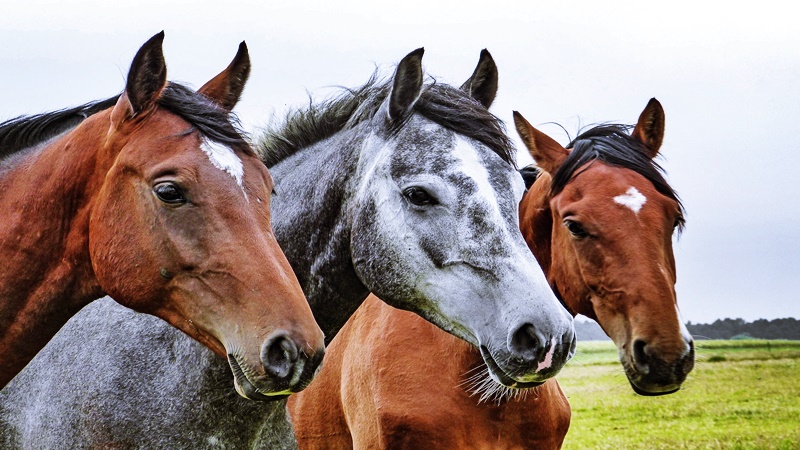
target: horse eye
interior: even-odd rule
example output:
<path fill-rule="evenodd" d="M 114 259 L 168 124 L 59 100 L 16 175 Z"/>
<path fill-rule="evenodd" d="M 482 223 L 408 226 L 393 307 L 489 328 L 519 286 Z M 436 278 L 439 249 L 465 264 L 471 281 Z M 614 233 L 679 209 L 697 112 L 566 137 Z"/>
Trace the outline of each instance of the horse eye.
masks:
<path fill-rule="evenodd" d="M 403 195 L 408 199 L 408 201 L 417 206 L 433 205 L 437 203 L 435 199 L 426 191 L 422 188 L 418 187 L 409 187 L 403 191 Z"/>
<path fill-rule="evenodd" d="M 570 233 L 575 237 L 581 239 L 586 237 L 590 234 L 586 231 L 581 224 L 573 220 L 565 219 L 564 224 L 567 228 Z"/>
<path fill-rule="evenodd" d="M 181 189 L 173 182 L 162 182 L 153 187 L 153 191 L 158 198 L 160 200 L 165 203 L 172 204 L 182 204 L 188 202 Z"/>

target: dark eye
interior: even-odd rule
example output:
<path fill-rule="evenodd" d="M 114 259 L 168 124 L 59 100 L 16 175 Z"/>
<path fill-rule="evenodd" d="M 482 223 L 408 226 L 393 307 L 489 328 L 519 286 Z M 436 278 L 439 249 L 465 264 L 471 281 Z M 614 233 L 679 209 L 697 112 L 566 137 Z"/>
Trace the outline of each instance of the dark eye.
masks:
<path fill-rule="evenodd" d="M 432 205 L 437 203 L 435 199 L 426 191 L 422 188 L 418 187 L 409 187 L 404 190 L 403 194 L 408 200 L 408 201 L 417 206 Z"/>
<path fill-rule="evenodd" d="M 181 189 L 173 182 L 162 182 L 153 187 L 153 191 L 160 201 L 170 204 L 182 204 L 187 202 L 187 201 Z"/>
<path fill-rule="evenodd" d="M 570 233 L 575 237 L 581 239 L 586 237 L 590 234 L 586 231 L 581 224 L 573 220 L 565 219 L 564 224 L 567 228 Z"/>

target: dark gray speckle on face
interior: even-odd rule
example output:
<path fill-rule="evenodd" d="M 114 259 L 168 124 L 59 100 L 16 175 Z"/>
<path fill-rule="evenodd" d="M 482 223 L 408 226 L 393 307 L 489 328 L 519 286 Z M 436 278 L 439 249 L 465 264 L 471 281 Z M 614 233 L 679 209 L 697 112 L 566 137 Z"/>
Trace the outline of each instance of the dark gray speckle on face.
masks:
<path fill-rule="evenodd" d="M 509 256 L 508 246 L 499 230 L 510 224 L 516 224 L 516 196 L 508 178 L 510 166 L 491 150 L 476 142 L 470 140 L 469 144 L 477 154 L 477 162 L 480 167 L 467 167 L 461 153 L 450 151 L 464 139 L 450 130 L 431 124 L 427 126 L 406 127 L 396 139 L 397 144 L 391 156 L 390 173 L 393 179 L 398 182 L 413 180 L 417 177 L 431 176 L 439 178 L 452 188 L 454 194 L 444 206 L 451 211 L 448 219 L 429 217 L 420 233 L 420 245 L 438 267 L 453 259 L 463 259 L 471 262 Z M 479 187 L 474 173 L 476 169 L 486 171 L 492 193 L 484 192 L 482 196 L 478 195 Z M 452 254 L 453 249 L 461 249 L 458 256 Z M 495 212 L 499 206 L 500 218 Z M 453 223 L 453 219 L 460 220 L 458 224 Z M 439 196 L 440 201 L 447 196 Z M 436 197 L 437 192 L 430 192 Z"/>
<path fill-rule="evenodd" d="M 379 175 L 368 184 L 374 192 L 360 200 L 364 214 L 359 214 L 354 227 L 353 241 L 357 255 L 371 255 L 357 262 L 361 278 L 371 280 L 370 289 L 389 303 L 416 311 L 428 310 L 435 305 L 419 289 L 427 290 L 427 284 L 436 282 L 439 270 L 450 271 L 449 266 L 458 267 L 461 278 L 467 276 L 464 267 L 481 270 L 482 274 L 473 273 L 469 278 L 491 284 L 498 280 L 509 259 L 525 245 L 512 237 L 519 234 L 517 202 L 522 191 L 522 180 L 514 187 L 516 171 L 495 152 L 476 141 L 457 134 L 420 117 L 410 119 L 406 127 L 381 145 L 387 155 L 386 178 Z M 435 201 L 433 205 L 415 208 L 402 192 L 409 187 L 423 188 Z M 384 189 L 375 188 L 376 184 L 386 185 Z"/>
<path fill-rule="evenodd" d="M 455 141 L 455 133 L 437 126 L 424 127 L 424 126 L 404 128 L 393 141 L 395 145 L 391 158 L 390 167 L 390 174 L 395 180 L 405 177 L 410 177 L 426 173 L 445 174 L 449 171 L 455 160 L 450 153 L 442 150 L 451 148 Z"/>

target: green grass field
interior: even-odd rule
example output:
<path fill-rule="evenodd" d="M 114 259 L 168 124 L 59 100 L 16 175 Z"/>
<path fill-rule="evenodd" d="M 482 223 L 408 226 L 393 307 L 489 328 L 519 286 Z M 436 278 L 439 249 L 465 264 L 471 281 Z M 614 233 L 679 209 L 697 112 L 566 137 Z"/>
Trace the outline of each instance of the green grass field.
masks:
<path fill-rule="evenodd" d="M 581 342 L 575 357 L 557 377 L 572 406 L 572 422 L 563 449 L 723 449 L 800 449 L 800 341 L 749 340 L 745 341 L 696 341 L 697 357 L 695 368 L 679 392 L 661 397 L 641 397 L 632 391 L 617 359 L 617 351 L 611 342 Z"/>

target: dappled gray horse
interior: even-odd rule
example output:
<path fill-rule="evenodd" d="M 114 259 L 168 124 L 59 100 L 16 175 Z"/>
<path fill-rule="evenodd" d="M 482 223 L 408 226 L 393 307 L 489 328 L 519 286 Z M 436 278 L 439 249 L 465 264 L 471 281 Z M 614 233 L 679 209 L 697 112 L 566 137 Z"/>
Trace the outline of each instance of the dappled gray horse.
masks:
<path fill-rule="evenodd" d="M 486 110 L 497 89 L 497 69 L 486 51 L 473 74 L 460 89 L 441 83 L 424 84 L 420 49 L 403 58 L 389 82 L 370 81 L 331 100 L 292 113 L 281 128 L 267 133 L 261 142 L 263 158 L 277 182 L 272 204 L 274 230 L 307 296 L 317 320 L 329 342 L 370 291 L 394 306 L 412 311 L 479 348 L 492 377 L 504 385 L 519 387 L 536 385 L 555 374 L 574 352 L 575 338 L 570 316 L 557 301 L 519 231 L 518 204 L 525 187 L 513 164 L 513 149 L 500 121 Z M 78 315 L 0 396 L 0 446 L 34 447 L 85 446 L 111 444 L 121 447 L 289 447 L 293 444 L 288 425 L 284 402 L 248 403 L 234 396 L 224 361 L 155 320 L 120 309 L 111 302 L 102 302 Z M 75 339 L 85 343 L 67 348 L 66 342 Z M 552 364 L 540 364 L 546 356 Z"/>

